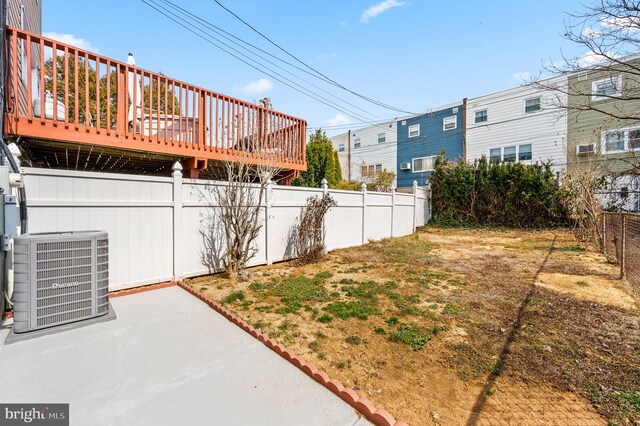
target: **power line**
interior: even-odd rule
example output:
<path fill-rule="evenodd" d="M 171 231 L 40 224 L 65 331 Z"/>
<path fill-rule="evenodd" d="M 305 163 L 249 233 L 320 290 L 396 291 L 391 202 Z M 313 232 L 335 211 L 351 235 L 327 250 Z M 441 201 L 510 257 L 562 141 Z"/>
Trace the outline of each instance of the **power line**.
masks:
<path fill-rule="evenodd" d="M 413 114 L 413 112 L 400 109 L 373 99 L 347 88 L 309 65 L 276 43 L 268 37 L 221 3 L 217 0 L 213 0 L 216 4 L 226 11 L 270 43 L 277 48 L 307 68 L 311 70 L 328 82 L 341 89 L 369 102 L 387 109 L 408 114 Z"/>
<path fill-rule="evenodd" d="M 224 42 L 217 38 L 208 31 L 195 24 L 191 18 L 187 19 L 177 15 L 173 10 L 170 10 L 157 2 L 172 3 L 165 0 L 140 0 L 145 4 L 175 23 L 181 26 L 193 34 L 254 69 L 265 74 L 288 87 L 325 105 L 333 109 L 343 113 L 362 122 L 369 122 L 371 119 L 365 117 L 349 108 L 336 104 L 327 98 L 304 87 L 252 58 L 251 58 Z M 267 61 L 279 69 L 290 74 L 308 84 L 309 83 L 297 76 L 270 61 Z M 329 94 L 344 103 L 349 103 L 334 95 Z M 265 58 L 252 52 L 250 53 L 263 59 Z"/>
<path fill-rule="evenodd" d="M 255 60 L 248 57 L 235 49 L 220 41 L 205 31 L 199 28 L 191 28 L 185 19 L 177 17 L 173 13 L 162 6 L 155 3 L 151 0 L 140 0 L 145 4 L 200 38 L 211 44 L 240 61 L 262 73 L 266 74 L 275 80 L 294 90 L 319 102 L 329 107 L 352 117 L 365 121 L 369 120 L 360 114 L 356 113 L 349 109 L 332 103 L 326 98 L 305 88 L 274 70 L 261 64 L 258 64 Z M 222 44 L 238 54 L 233 53 L 221 46 Z"/>
<path fill-rule="evenodd" d="M 336 99 L 373 117 L 375 115 L 368 111 L 354 104 L 335 95 L 308 81 L 301 78 L 290 71 L 283 68 L 272 61 L 257 53 L 253 52 L 243 45 L 247 46 L 289 66 L 316 78 L 318 77 L 310 72 L 264 50 L 230 33 L 202 18 L 168 0 L 150 0 L 153 1 L 161 1 L 181 14 L 187 17 L 187 19 L 200 22 L 202 26 L 207 27 L 220 36 L 237 46 L 252 54 L 305 83 Z M 242 54 L 227 44 L 212 36 L 220 43 L 240 54 Z M 159 6 L 171 14 L 166 8 Z"/>

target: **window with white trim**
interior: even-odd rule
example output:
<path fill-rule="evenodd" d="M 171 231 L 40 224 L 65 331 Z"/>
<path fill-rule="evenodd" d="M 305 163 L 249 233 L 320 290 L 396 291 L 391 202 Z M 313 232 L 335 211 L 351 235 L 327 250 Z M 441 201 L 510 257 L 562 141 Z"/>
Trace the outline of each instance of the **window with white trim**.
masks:
<path fill-rule="evenodd" d="M 635 150 L 640 149 L 640 129 L 632 129 L 628 131 L 628 149 L 633 150 Z"/>
<path fill-rule="evenodd" d="M 378 174 L 382 172 L 382 164 L 371 164 L 373 165 L 362 164 L 361 167 L 361 176 L 364 177 L 374 177 L 378 175 Z"/>
<path fill-rule="evenodd" d="M 636 127 L 632 128 L 628 128 L 604 132 L 602 138 L 602 149 L 603 153 L 615 153 L 629 151 L 640 150 L 640 127 Z"/>
<path fill-rule="evenodd" d="M 443 131 L 455 129 L 457 126 L 457 116 L 451 116 L 449 117 L 445 117 L 443 120 Z"/>
<path fill-rule="evenodd" d="M 489 152 L 489 161 L 493 163 L 503 161 L 507 162 L 524 161 L 532 160 L 533 156 L 532 149 L 532 144 L 524 144 L 516 146 L 511 146 L 500 148 L 492 148 Z"/>
<path fill-rule="evenodd" d="M 541 110 L 541 100 L 540 96 L 535 98 L 527 99 L 525 101 L 525 113 L 529 113 L 536 112 Z"/>
<path fill-rule="evenodd" d="M 592 82 L 592 101 L 596 101 L 610 98 L 620 96 L 622 92 L 622 75 L 611 77 Z"/>
<path fill-rule="evenodd" d="M 339 144 L 338 151 L 339 152 L 344 152 L 345 150 L 345 144 Z"/>
<path fill-rule="evenodd" d="M 383 132 L 378 134 L 378 143 L 382 143 L 386 142 L 386 133 Z"/>
<path fill-rule="evenodd" d="M 502 159 L 502 149 L 500 148 L 492 148 L 494 149 L 490 149 L 490 159 L 489 157 L 490 162 L 500 162 Z"/>
<path fill-rule="evenodd" d="M 511 162 L 516 161 L 517 147 L 515 146 L 510 146 L 508 147 L 504 147 L 503 150 L 503 161 L 506 162 Z"/>
<path fill-rule="evenodd" d="M 361 147 L 361 143 L 359 138 L 355 139 L 354 140 L 354 149 L 360 148 Z"/>
<path fill-rule="evenodd" d="M 427 156 L 429 157 L 413 158 L 412 161 L 412 172 L 416 173 L 419 172 L 426 172 L 434 170 L 435 160 L 437 156 Z"/>
<path fill-rule="evenodd" d="M 420 136 L 420 124 L 415 124 L 417 125 L 413 125 L 409 126 L 408 131 L 408 136 L 409 138 L 416 137 Z"/>
<path fill-rule="evenodd" d="M 488 114 L 486 109 L 484 110 L 476 111 L 475 114 L 475 121 L 473 122 L 478 123 L 487 122 L 488 120 Z"/>
<path fill-rule="evenodd" d="M 530 144 L 525 144 L 523 145 L 519 145 L 518 150 L 518 161 L 524 161 L 531 160 L 532 158 L 532 145 Z"/>

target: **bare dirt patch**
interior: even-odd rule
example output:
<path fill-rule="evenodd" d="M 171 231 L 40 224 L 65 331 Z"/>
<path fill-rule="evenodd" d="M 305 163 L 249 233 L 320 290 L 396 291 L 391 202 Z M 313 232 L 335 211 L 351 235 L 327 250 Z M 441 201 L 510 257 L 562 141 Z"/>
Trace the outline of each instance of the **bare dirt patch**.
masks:
<path fill-rule="evenodd" d="M 635 298 L 633 297 L 623 283 L 609 279 L 596 275 L 591 275 L 577 276 L 568 274 L 556 273 L 541 273 L 538 278 L 536 284 L 543 287 L 563 293 L 568 293 L 580 299 L 589 300 L 603 304 L 616 306 L 625 309 L 633 311 L 639 309 Z"/>
<path fill-rule="evenodd" d="M 639 421 L 640 413 L 640 377 L 640 331 L 636 298 L 624 283 L 616 280 L 616 269 L 590 247 L 575 242 L 570 232 L 554 231 L 471 230 L 426 228 L 409 237 L 373 242 L 364 246 L 330 253 L 319 263 L 297 267 L 288 263 L 255 268 L 250 282 L 234 283 L 215 275 L 187 281 L 191 285 L 218 300 L 249 322 L 409 424 L 541 424 L 605 424 L 608 420 L 622 424 Z M 548 255 L 544 269 L 537 274 Z"/>

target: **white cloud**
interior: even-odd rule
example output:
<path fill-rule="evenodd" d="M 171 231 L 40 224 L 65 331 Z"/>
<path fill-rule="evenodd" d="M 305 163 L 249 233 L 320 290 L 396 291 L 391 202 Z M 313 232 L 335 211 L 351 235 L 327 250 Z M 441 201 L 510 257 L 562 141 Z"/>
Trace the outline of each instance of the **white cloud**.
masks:
<path fill-rule="evenodd" d="M 334 117 L 324 121 L 324 124 L 328 126 L 336 126 L 350 124 L 351 120 L 346 116 L 340 113 L 339 113 Z"/>
<path fill-rule="evenodd" d="M 605 56 L 597 54 L 593 52 L 589 51 L 584 54 L 580 57 L 574 60 L 574 65 L 582 68 L 587 67 L 598 65 L 605 63 L 609 61 Z M 610 57 L 614 58 L 618 56 L 613 53 L 607 53 Z"/>
<path fill-rule="evenodd" d="M 604 28 L 608 27 L 610 28 L 627 29 L 633 31 L 640 31 L 640 18 L 636 17 L 629 16 L 629 17 L 606 18 L 600 20 L 600 25 Z"/>
<path fill-rule="evenodd" d="M 513 78 L 522 84 L 527 83 L 531 81 L 531 73 L 526 71 L 522 72 L 520 72 L 513 74 Z"/>
<path fill-rule="evenodd" d="M 400 7 L 406 5 L 407 3 L 403 1 L 395 0 L 384 0 L 382 2 L 372 6 L 365 10 L 362 14 L 360 21 L 364 23 L 368 22 L 369 20 L 390 9 L 396 7 Z"/>
<path fill-rule="evenodd" d="M 237 90 L 239 90 L 247 94 L 260 94 L 272 90 L 274 86 L 272 82 L 265 78 L 261 78 L 255 81 L 252 81 Z"/>
<path fill-rule="evenodd" d="M 91 44 L 90 42 L 82 38 L 78 38 L 72 34 L 66 34 L 54 32 L 47 32 L 42 34 L 44 37 L 53 39 L 66 44 L 71 45 L 78 48 L 96 53 L 98 53 L 99 49 Z"/>
<path fill-rule="evenodd" d="M 585 27 L 582 32 L 582 37 L 587 38 L 596 38 L 601 36 L 602 35 L 602 31 L 589 27 Z"/>

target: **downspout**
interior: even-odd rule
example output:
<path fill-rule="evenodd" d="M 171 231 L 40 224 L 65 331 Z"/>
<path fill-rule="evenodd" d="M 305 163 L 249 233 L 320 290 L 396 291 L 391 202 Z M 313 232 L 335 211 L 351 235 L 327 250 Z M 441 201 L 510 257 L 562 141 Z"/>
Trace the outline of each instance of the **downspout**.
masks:
<path fill-rule="evenodd" d="M 462 120 L 463 124 L 462 125 L 462 150 L 463 160 L 466 164 L 467 156 L 467 148 L 466 131 L 467 125 L 466 127 L 467 109 L 467 98 L 464 98 L 462 104 Z"/>
<path fill-rule="evenodd" d="M 348 177 L 348 181 L 351 181 L 351 130 L 348 130 L 347 135 L 347 153 Z"/>

